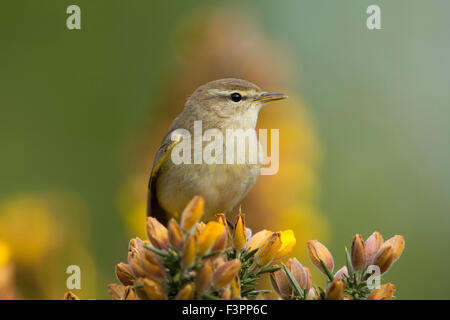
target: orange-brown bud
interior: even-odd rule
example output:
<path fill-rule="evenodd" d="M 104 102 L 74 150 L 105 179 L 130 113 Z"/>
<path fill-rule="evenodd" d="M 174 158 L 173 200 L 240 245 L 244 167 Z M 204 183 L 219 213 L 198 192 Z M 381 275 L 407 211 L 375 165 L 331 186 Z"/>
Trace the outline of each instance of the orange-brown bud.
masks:
<path fill-rule="evenodd" d="M 238 275 L 241 265 L 240 259 L 235 259 L 225 263 L 218 267 L 215 271 L 212 278 L 212 283 L 213 287 L 217 288 L 221 288 L 230 284 L 233 280 Z"/>
<path fill-rule="evenodd" d="M 377 265 L 380 269 L 380 273 L 382 274 L 386 272 L 392 264 L 394 260 L 394 251 L 392 245 L 386 242 L 385 242 L 380 249 L 379 249 L 372 262 L 373 265 Z"/>
<path fill-rule="evenodd" d="M 342 278 L 337 278 L 332 281 L 329 286 L 327 290 L 325 299 L 328 300 L 339 300 L 343 299 L 345 286 L 345 282 Z"/>
<path fill-rule="evenodd" d="M 187 283 L 182 287 L 175 297 L 175 300 L 191 300 L 194 298 L 194 294 L 195 292 L 193 283 Z"/>
<path fill-rule="evenodd" d="M 184 238 L 183 233 L 180 227 L 176 221 L 176 220 L 172 218 L 168 223 L 168 231 L 169 241 L 173 248 L 177 250 L 181 250 L 183 246 L 184 242 Z"/>
<path fill-rule="evenodd" d="M 134 278 L 132 274 L 131 268 L 128 264 L 122 263 L 120 263 L 116 265 L 116 269 L 115 270 L 117 279 L 125 286 L 134 284 Z"/>
<path fill-rule="evenodd" d="M 181 216 L 181 228 L 187 232 L 189 232 L 195 225 L 199 220 L 203 214 L 204 208 L 204 198 L 200 196 L 195 196 L 189 203 L 184 210 Z"/>
<path fill-rule="evenodd" d="M 346 280 L 348 277 L 348 270 L 346 266 L 344 266 L 341 268 L 335 273 L 334 278 L 340 278 L 344 280 Z"/>
<path fill-rule="evenodd" d="M 373 259 L 383 243 L 383 238 L 380 232 L 375 232 L 366 240 L 365 245 L 365 257 L 366 267 L 372 263 Z"/>
<path fill-rule="evenodd" d="M 167 300 L 167 297 L 161 285 L 150 279 L 146 278 L 144 279 L 143 280 L 143 288 L 147 296 L 150 300 Z"/>
<path fill-rule="evenodd" d="M 146 259 L 140 259 L 139 261 L 141 266 L 145 273 L 146 277 L 161 283 L 166 280 L 166 276 L 165 272 L 163 268 L 160 264 L 155 264 L 150 261 Z"/>
<path fill-rule="evenodd" d="M 184 269 L 188 269 L 192 267 L 194 265 L 196 254 L 196 248 L 195 237 L 192 235 L 187 238 L 187 239 L 183 249 L 182 256 L 182 265 Z"/>
<path fill-rule="evenodd" d="M 332 256 L 328 249 L 322 244 L 319 241 L 315 240 L 309 240 L 307 244 L 308 244 L 308 253 L 311 260 L 314 265 L 320 270 L 324 273 L 326 273 L 320 261 L 321 260 L 323 261 L 325 265 L 329 270 L 331 272 L 333 271 L 334 267 L 334 261 Z"/>
<path fill-rule="evenodd" d="M 390 283 L 389 283 L 382 285 L 380 288 L 376 289 L 369 294 L 367 298 L 367 300 L 391 300 L 396 289 L 394 285 Z"/>
<path fill-rule="evenodd" d="M 139 262 L 139 258 L 136 252 L 137 251 L 129 251 L 128 258 L 128 264 L 130 268 L 131 272 L 131 273 L 135 279 L 145 277 L 145 272 L 142 267 L 141 267 Z"/>
<path fill-rule="evenodd" d="M 299 261 L 295 258 L 290 258 L 287 262 L 286 266 L 289 270 L 294 278 L 302 289 L 305 290 L 309 287 L 308 281 L 308 275 L 305 269 Z"/>
<path fill-rule="evenodd" d="M 147 236 L 150 241 L 156 248 L 164 250 L 167 250 L 169 246 L 168 229 L 158 221 L 158 220 L 153 217 L 148 217 L 147 220 L 147 226 L 146 230 Z"/>
<path fill-rule="evenodd" d="M 284 270 L 280 269 L 270 274 L 270 281 L 273 289 L 277 294 L 277 295 L 283 299 L 288 299 L 290 295 L 291 295 L 293 291 L 290 283 Z"/>
<path fill-rule="evenodd" d="M 115 284 L 111 284 L 107 286 L 109 291 L 114 300 L 136 300 L 136 297 L 134 291 L 131 286 L 126 286 Z"/>
<path fill-rule="evenodd" d="M 357 271 L 362 271 L 365 267 L 365 246 L 364 241 L 361 235 L 360 234 L 356 234 L 353 239 L 351 249 L 351 260 L 353 268 Z"/>
<path fill-rule="evenodd" d="M 246 225 L 245 218 L 245 214 L 240 214 L 235 225 L 233 236 L 233 247 L 237 250 L 241 250 L 245 248 L 247 242 Z"/>
<path fill-rule="evenodd" d="M 225 262 L 224 258 L 220 255 L 217 259 L 213 260 L 213 270 L 215 270 L 219 267 L 225 263 Z"/>
<path fill-rule="evenodd" d="M 196 278 L 195 286 L 197 291 L 201 293 L 209 289 L 211 282 L 212 278 L 213 270 L 212 262 L 208 259 L 208 260 L 204 262 L 202 267 L 199 273 Z"/>
<path fill-rule="evenodd" d="M 392 245 L 393 249 L 393 262 L 395 262 L 400 256 L 403 251 L 405 244 L 404 236 L 396 235 L 386 241 L 386 243 L 388 243 Z"/>

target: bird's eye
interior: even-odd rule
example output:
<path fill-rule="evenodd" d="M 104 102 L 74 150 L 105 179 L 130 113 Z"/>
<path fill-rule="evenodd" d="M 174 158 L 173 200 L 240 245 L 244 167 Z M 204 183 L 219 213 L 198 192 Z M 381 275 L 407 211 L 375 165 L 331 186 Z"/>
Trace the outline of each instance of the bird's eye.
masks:
<path fill-rule="evenodd" d="M 242 98 L 242 97 L 239 93 L 235 92 L 230 95 L 231 100 L 235 102 L 239 102 Z"/>

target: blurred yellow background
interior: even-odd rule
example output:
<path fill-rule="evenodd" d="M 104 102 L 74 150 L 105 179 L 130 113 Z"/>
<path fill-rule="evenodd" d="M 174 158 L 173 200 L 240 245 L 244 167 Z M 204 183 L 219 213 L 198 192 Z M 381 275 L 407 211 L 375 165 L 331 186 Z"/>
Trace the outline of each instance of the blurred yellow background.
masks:
<path fill-rule="evenodd" d="M 450 45 L 448 34 L 450 23 L 445 15 L 450 5 L 439 1 L 378 1 L 382 11 L 382 30 L 370 31 L 366 28 L 366 10 L 371 1 L 221 1 L 77 1 L 82 13 L 82 30 L 66 29 L 66 9 L 71 1 L 6 1 L 0 14 L 2 48 L 0 55 L 0 144 L 3 148 L 0 171 L 0 298 L 61 298 L 66 290 L 66 267 L 74 263 L 81 268 L 82 289 L 73 291 L 82 298 L 109 298 L 105 285 L 114 281 L 114 264 L 125 259 L 128 237 L 144 235 L 146 189 L 153 157 L 172 119 L 182 110 L 185 99 L 199 85 L 218 78 L 235 77 L 250 80 L 266 90 L 287 92 L 289 100 L 265 108 L 260 112 L 259 128 L 280 128 L 280 169 L 277 175 L 261 177 L 242 205 L 249 228 L 278 230 L 292 228 L 298 238 L 294 253 L 303 264 L 312 267 L 306 256 L 306 240 L 315 238 L 325 243 L 335 255 L 337 270 L 344 262 L 343 248 L 356 232 L 366 237 L 376 229 L 388 237 L 395 234 L 405 235 L 407 245 L 402 258 L 385 277 L 396 284 L 398 298 L 449 298 L 445 274 L 450 258 L 443 254 L 450 246 L 449 226 L 450 150 L 447 145 L 450 134 L 450 113 L 448 84 Z"/>

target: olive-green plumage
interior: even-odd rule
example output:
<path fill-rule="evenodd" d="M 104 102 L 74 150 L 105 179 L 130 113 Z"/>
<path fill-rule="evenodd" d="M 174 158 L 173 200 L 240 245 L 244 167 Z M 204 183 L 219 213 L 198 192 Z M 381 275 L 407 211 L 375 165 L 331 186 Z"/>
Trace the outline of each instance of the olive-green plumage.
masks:
<path fill-rule="evenodd" d="M 249 162 L 247 158 L 245 164 L 210 164 L 204 163 L 198 164 L 175 164 L 171 158 L 171 153 L 176 143 L 171 138 L 172 132 L 177 129 L 186 129 L 194 138 L 194 121 L 201 121 L 203 133 L 209 129 L 218 129 L 223 135 L 225 144 L 226 129 L 239 129 L 255 131 L 259 111 L 265 103 L 275 100 L 284 99 L 286 95 L 263 92 L 259 87 L 247 81 L 236 79 L 222 79 L 207 83 L 199 88 L 188 98 L 183 111 L 173 122 L 164 138 L 156 154 L 149 183 L 147 211 L 147 215 L 155 217 L 165 225 L 170 217 L 178 217 L 188 202 L 196 195 L 202 195 L 205 200 L 205 213 L 209 215 L 220 212 L 227 213 L 237 206 L 254 184 L 259 175 L 261 164 L 261 154 L 257 155 L 260 160 L 256 163 Z M 212 141 L 203 141 L 203 149 Z M 193 158 L 195 150 L 192 142 L 191 153 Z"/>

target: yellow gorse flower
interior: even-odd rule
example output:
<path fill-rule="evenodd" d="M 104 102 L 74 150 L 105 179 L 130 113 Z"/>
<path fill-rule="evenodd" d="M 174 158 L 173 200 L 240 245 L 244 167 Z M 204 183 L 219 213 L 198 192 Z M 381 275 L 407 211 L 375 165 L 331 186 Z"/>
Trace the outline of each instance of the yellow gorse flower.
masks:
<path fill-rule="evenodd" d="M 273 232 L 269 238 L 267 238 L 258 250 L 256 254 L 256 263 L 260 266 L 265 266 L 269 264 L 275 258 L 279 251 L 281 247 L 281 232 Z"/>
<path fill-rule="evenodd" d="M 292 250 L 296 243 L 296 239 L 293 231 L 291 230 L 280 231 L 281 236 L 280 238 L 281 242 L 281 246 L 276 255 L 274 259 L 274 260 L 278 260 L 283 258 L 289 254 Z"/>
<path fill-rule="evenodd" d="M 198 240 L 197 247 L 197 251 L 198 255 L 202 256 L 209 253 L 211 249 L 216 242 L 221 240 L 221 238 L 226 231 L 224 225 L 218 222 L 212 221 L 207 223 L 204 229 L 200 234 Z"/>

